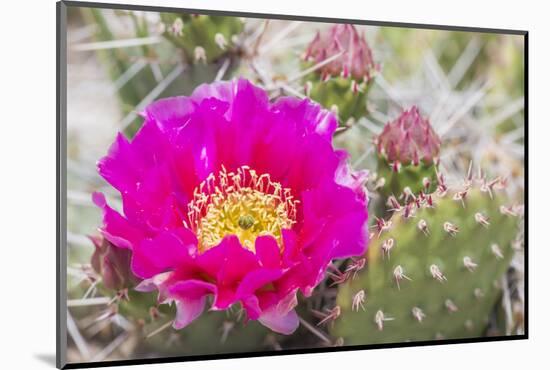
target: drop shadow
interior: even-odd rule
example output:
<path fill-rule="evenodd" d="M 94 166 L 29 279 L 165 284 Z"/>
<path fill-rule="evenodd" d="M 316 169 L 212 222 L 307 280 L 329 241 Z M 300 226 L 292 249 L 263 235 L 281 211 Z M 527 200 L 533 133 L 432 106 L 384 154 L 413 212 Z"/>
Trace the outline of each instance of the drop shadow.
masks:
<path fill-rule="evenodd" d="M 56 355 L 54 354 L 34 354 L 34 357 L 44 363 L 53 367 L 56 367 Z"/>

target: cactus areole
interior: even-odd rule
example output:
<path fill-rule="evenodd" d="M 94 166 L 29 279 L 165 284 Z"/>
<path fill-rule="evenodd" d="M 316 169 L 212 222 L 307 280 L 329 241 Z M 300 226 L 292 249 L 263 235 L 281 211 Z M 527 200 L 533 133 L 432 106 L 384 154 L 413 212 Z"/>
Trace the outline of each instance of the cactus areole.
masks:
<path fill-rule="evenodd" d="M 332 259 L 363 255 L 367 244 L 367 195 L 363 186 L 367 173 L 350 171 L 347 152 L 333 149 L 332 138 L 338 123 L 332 113 L 307 99 L 281 98 L 272 104 L 263 90 L 242 79 L 234 81 L 199 86 L 191 96 L 163 99 L 148 106 L 143 113 L 144 124 L 131 142 L 119 135 L 104 158 L 98 162 L 98 171 L 122 196 L 123 212 L 119 213 L 108 205 L 102 193 L 94 193 L 94 201 L 103 211 L 102 236 L 113 245 L 131 252 L 131 271 L 142 280 L 136 289 L 143 291 L 158 291 L 159 303 L 174 303 L 178 309 L 172 325 L 178 330 L 200 316 L 210 296 L 212 310 L 224 310 L 235 304 L 241 304 L 249 320 L 257 320 L 277 333 L 291 334 L 299 323 L 295 309 L 298 291 L 308 297 L 323 278 Z"/>

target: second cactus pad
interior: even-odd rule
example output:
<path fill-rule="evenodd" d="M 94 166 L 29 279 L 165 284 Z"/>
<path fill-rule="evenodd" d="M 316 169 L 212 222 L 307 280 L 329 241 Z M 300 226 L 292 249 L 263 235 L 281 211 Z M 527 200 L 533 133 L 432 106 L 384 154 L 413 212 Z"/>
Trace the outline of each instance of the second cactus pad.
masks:
<path fill-rule="evenodd" d="M 217 60 L 235 48 L 234 38 L 240 34 L 244 28 L 242 20 L 236 17 L 181 14 L 171 13 L 161 13 L 161 18 L 166 27 L 165 36 L 177 46 L 181 48 L 190 62 L 200 62 L 209 63 Z"/>
<path fill-rule="evenodd" d="M 433 207 L 425 200 L 419 208 L 404 207 L 393 215 L 380 232 L 376 231 L 369 247 L 366 270 L 340 287 L 337 302 L 343 313 L 336 322 L 333 334 L 344 339 L 346 345 L 477 337 L 483 335 L 489 323 L 489 317 L 500 295 L 500 285 L 514 252 L 512 245 L 517 233 L 518 219 L 508 200 L 493 190 L 483 192 L 478 189 L 471 188 L 465 192 L 448 192 L 441 196 L 433 195 Z"/>

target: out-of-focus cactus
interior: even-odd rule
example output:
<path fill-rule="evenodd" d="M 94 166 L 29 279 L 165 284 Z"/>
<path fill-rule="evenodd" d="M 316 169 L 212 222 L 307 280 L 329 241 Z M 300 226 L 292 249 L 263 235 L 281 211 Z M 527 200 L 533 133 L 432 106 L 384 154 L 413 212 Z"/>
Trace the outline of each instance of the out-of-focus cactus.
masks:
<path fill-rule="evenodd" d="M 366 268 L 340 286 L 337 303 L 341 309 L 341 314 L 334 327 L 333 335 L 343 338 L 345 344 L 380 343 L 473 337 L 479 337 L 485 333 L 491 314 L 501 293 L 501 279 L 506 272 L 514 252 L 515 239 L 518 232 L 518 217 L 522 207 L 516 207 L 497 189 L 503 184 L 499 179 L 488 182 L 483 180 L 479 186 L 471 180 L 459 191 L 453 192 L 441 183 L 437 192 L 429 195 L 413 196 L 406 205 L 400 206 L 389 220 L 378 222 L 368 251 Z"/>
<path fill-rule="evenodd" d="M 378 156 L 378 186 L 381 194 L 386 197 L 390 195 L 401 196 L 404 191 L 415 193 L 422 191 L 427 194 L 435 189 L 437 174 L 438 157 L 441 145 L 441 141 L 426 118 L 422 117 L 418 108 L 415 106 L 405 111 L 395 120 L 386 124 L 382 132 L 375 140 Z"/>
<path fill-rule="evenodd" d="M 304 77 L 306 95 L 337 113 L 341 125 L 349 125 L 353 120 L 357 120 L 367 113 L 366 99 L 368 91 L 375 74 L 379 69 L 379 65 L 374 62 L 372 52 L 365 39 L 364 35 L 360 35 L 355 26 L 348 24 L 336 24 L 325 30 L 317 33 L 314 39 L 309 45 L 305 53 L 304 58 L 306 67 L 310 67 L 330 60 L 319 68 Z"/>
<path fill-rule="evenodd" d="M 193 63 L 201 63 L 214 62 L 218 60 L 222 57 L 236 52 L 236 40 L 243 29 L 243 23 L 240 18 L 229 16 L 218 16 L 191 14 L 165 13 L 161 13 L 161 19 L 164 23 L 164 36 L 168 39 L 175 45 L 183 50 L 188 62 Z"/>
<path fill-rule="evenodd" d="M 109 76 L 113 81 L 117 81 L 139 60 L 148 60 L 156 58 L 156 51 L 149 45 L 143 45 L 142 47 L 120 48 L 112 48 L 100 49 L 96 51 L 98 57 L 103 64 Z M 117 92 L 123 115 L 133 110 L 139 103 L 157 84 L 154 74 L 151 68 L 142 68 L 130 79 L 126 81 L 118 87 Z M 105 42 L 114 41 L 118 39 L 101 9 L 91 8 L 83 8 L 81 10 L 83 17 L 88 23 L 96 26 L 96 31 L 94 39 L 99 42 Z M 135 36 L 137 38 L 150 36 L 147 26 L 138 20 L 132 12 L 127 16 L 132 17 Z"/>
<path fill-rule="evenodd" d="M 229 78 L 238 61 L 238 54 L 235 41 L 243 28 L 243 23 L 239 18 L 231 17 L 182 14 L 172 13 L 161 13 L 161 19 L 156 28 L 146 22 L 145 17 L 138 17 L 133 11 L 115 15 L 120 18 L 121 22 L 131 20 L 128 29 L 132 31 L 131 37 L 142 39 L 157 36 L 160 32 L 168 41 L 150 45 L 146 43 L 140 46 L 99 49 L 96 53 L 105 66 L 110 78 L 118 84 L 116 92 L 119 98 L 123 114 L 130 114 L 158 87 L 162 80 L 167 76 L 180 64 L 187 64 L 185 72 L 165 85 L 163 90 L 156 94 L 155 98 L 190 94 L 198 84 L 213 82 L 225 62 L 228 64 L 222 77 Z M 87 22 L 96 26 L 95 40 L 101 42 L 121 40 L 101 9 L 85 8 L 82 13 Z M 141 125 L 141 120 L 137 118 L 125 126 L 125 133 L 132 137 Z M 137 73 L 131 70 L 141 63 L 142 67 L 137 68 Z"/>

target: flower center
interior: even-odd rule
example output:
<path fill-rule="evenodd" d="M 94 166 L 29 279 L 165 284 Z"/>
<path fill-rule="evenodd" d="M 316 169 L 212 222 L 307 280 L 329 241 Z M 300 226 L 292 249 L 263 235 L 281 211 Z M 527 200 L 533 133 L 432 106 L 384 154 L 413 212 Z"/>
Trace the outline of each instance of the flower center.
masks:
<path fill-rule="evenodd" d="M 227 235 L 233 234 L 237 236 L 244 247 L 255 253 L 255 241 L 258 236 L 269 235 L 275 237 L 281 249 L 282 244 L 281 239 L 282 229 L 291 228 L 296 222 L 296 209 L 299 202 L 292 197 L 290 189 L 282 187 L 280 183 L 272 181 L 269 174 L 258 174 L 247 166 L 242 166 L 235 172 L 228 172 L 222 165 L 222 170 L 216 175 L 212 173 L 195 189 L 193 201 L 188 205 L 188 217 L 191 228 L 196 234 L 199 244 L 199 252 L 203 252 L 217 245 Z"/>

